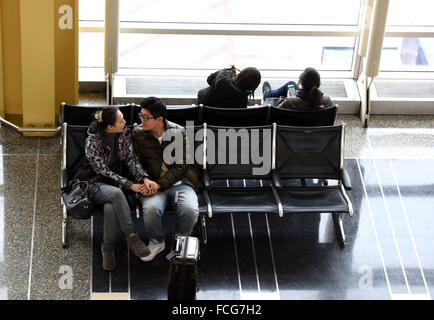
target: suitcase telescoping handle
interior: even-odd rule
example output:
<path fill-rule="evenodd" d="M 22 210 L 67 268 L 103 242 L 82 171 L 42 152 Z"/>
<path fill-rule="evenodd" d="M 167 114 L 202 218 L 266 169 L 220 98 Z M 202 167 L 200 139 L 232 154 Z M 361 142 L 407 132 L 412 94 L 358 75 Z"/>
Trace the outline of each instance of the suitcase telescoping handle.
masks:
<path fill-rule="evenodd" d="M 174 203 L 174 209 L 175 215 L 174 213 L 173 232 L 173 236 L 172 240 L 171 251 L 167 254 L 166 259 L 170 261 L 177 253 L 175 245 L 175 241 L 176 223 L 177 210 L 178 196 L 178 191 L 175 192 Z"/>
<path fill-rule="evenodd" d="M 178 196 L 178 191 L 175 192 L 174 203 L 174 217 L 173 230 L 172 247 L 172 251 L 174 251 L 176 250 L 175 246 L 175 242 L 176 222 L 177 214 Z"/>

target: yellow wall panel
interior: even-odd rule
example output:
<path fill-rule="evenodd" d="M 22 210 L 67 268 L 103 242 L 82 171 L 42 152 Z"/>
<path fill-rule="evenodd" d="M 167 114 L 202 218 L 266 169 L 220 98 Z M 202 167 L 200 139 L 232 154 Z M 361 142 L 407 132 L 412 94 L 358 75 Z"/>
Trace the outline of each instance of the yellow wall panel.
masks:
<path fill-rule="evenodd" d="M 63 101 L 73 104 L 78 102 L 78 0 L 0 0 L 0 114 L 2 114 L 2 95 L 4 103 L 4 113 L 6 119 L 21 127 L 56 127 L 59 104 Z M 45 133 L 29 134 L 25 135 L 50 135 Z"/>
<path fill-rule="evenodd" d="M 22 76 L 23 108 L 23 126 L 26 127 L 31 125 L 37 127 L 54 126 L 55 120 L 55 78 L 54 33 L 54 17 L 52 11 L 54 0 L 21 0 L 20 12 L 21 30 Z"/>
<path fill-rule="evenodd" d="M 2 31 L 1 24 L 1 3 L 0 5 L 0 116 L 4 118 L 4 98 L 3 79 L 3 61 L 2 46 L 2 38 L 1 29 Z"/>
<path fill-rule="evenodd" d="M 4 110 L 6 114 L 22 114 L 22 82 L 21 55 L 20 12 L 20 1 L 14 0 L 1 0 L 1 17 L 2 45 L 3 67 Z"/>

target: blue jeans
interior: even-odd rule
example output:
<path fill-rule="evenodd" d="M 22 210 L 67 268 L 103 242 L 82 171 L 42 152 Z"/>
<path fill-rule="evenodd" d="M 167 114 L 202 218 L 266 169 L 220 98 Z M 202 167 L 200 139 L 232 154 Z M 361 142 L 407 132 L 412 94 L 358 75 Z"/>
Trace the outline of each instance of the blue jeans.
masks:
<path fill-rule="evenodd" d="M 169 202 L 169 200 L 173 207 L 175 194 L 178 191 L 177 213 L 177 228 L 176 233 L 182 235 L 186 235 L 191 233 L 197 221 L 199 213 L 198 206 L 198 198 L 193 188 L 183 183 L 172 186 L 151 196 L 140 196 L 143 209 L 143 219 L 148 239 L 154 239 L 161 243 L 164 241 L 165 235 L 163 231 L 161 218 Z"/>
<path fill-rule="evenodd" d="M 280 96 L 287 97 L 288 91 L 288 85 L 292 84 L 296 89 L 297 87 L 297 83 L 293 81 L 289 81 L 279 88 L 274 90 L 270 90 L 264 93 L 264 100 L 267 98 L 278 97 L 282 97 Z"/>

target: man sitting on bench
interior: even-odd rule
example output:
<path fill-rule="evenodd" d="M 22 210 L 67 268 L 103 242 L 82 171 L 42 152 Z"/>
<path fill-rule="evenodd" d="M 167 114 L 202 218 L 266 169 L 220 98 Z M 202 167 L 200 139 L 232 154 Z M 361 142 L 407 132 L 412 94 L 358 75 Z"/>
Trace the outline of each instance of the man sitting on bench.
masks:
<path fill-rule="evenodd" d="M 181 126 L 166 120 L 166 106 L 161 100 L 155 97 L 148 97 L 141 102 L 141 111 L 139 115 L 142 123 L 133 130 L 133 145 L 140 162 L 149 175 L 151 180 L 156 182 L 147 192 L 144 196 L 140 195 L 144 217 L 144 222 L 149 243 L 148 247 L 151 252 L 148 256 L 141 258 L 142 261 L 150 261 L 165 248 L 165 236 L 163 232 L 161 219 L 168 204 L 174 204 L 175 193 L 178 193 L 177 212 L 177 234 L 184 235 L 191 233 L 199 215 L 197 194 L 199 182 L 199 170 L 193 165 L 186 165 L 186 138 L 185 129 Z M 183 158 L 182 163 L 172 162 L 164 157 L 166 148 L 172 143 L 167 137 L 183 137 L 177 143 L 182 142 Z"/>

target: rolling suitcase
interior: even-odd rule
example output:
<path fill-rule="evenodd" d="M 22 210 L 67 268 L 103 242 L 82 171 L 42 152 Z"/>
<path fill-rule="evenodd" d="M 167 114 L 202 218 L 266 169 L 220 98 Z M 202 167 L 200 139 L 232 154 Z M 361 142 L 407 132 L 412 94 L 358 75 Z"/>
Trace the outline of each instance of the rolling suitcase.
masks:
<path fill-rule="evenodd" d="M 195 300 L 197 289 L 198 271 L 199 249 L 199 241 L 196 237 L 186 236 L 176 236 L 175 240 L 176 242 L 175 249 L 172 253 L 170 259 L 168 294 L 168 300 Z"/>
<path fill-rule="evenodd" d="M 172 241 L 172 250 L 166 257 L 169 261 L 168 297 L 168 300 L 195 300 L 197 290 L 198 272 L 199 248 L 199 241 L 196 237 L 176 235 Z M 173 229 L 175 235 L 176 219 L 176 209 L 178 197 L 178 193 L 176 191 L 174 205 L 175 213 Z"/>

